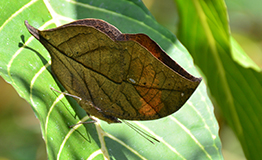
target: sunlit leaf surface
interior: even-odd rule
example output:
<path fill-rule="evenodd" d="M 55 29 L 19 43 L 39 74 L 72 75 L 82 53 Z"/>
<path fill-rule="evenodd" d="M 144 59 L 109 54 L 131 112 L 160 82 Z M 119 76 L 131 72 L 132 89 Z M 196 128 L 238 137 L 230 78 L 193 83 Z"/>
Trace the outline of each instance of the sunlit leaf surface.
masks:
<path fill-rule="evenodd" d="M 220 0 L 206 1 L 189 1 L 177 0 L 180 16 L 183 17 L 181 23 L 180 33 L 179 37 L 188 49 L 192 55 L 196 64 L 202 71 L 210 91 L 210 95 L 215 105 L 220 108 L 223 115 L 239 139 L 247 159 L 260 159 L 262 156 L 261 147 L 262 149 L 262 115 L 262 97 L 261 99 L 262 91 L 262 77 L 261 70 L 243 51 L 231 37 L 228 23 L 226 7 L 224 1 Z"/>

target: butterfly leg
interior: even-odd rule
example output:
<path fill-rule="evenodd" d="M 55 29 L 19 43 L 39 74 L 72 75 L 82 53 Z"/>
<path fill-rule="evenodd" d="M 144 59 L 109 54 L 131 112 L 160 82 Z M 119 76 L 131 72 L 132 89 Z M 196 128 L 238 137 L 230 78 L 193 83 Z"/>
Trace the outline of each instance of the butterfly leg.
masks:
<path fill-rule="evenodd" d="M 49 88 L 54 91 L 65 95 L 68 96 L 75 98 L 81 101 L 83 99 L 79 97 L 68 93 L 59 91 L 55 89 L 52 87 Z M 70 128 L 74 127 L 74 126 L 82 124 L 93 123 L 97 122 L 97 120 L 92 117 L 89 115 L 88 115 L 91 120 L 92 121 L 80 122 L 78 123 L 70 126 Z"/>
<path fill-rule="evenodd" d="M 97 120 L 92 117 L 89 115 L 88 115 L 91 120 L 91 121 L 80 122 L 76 124 L 70 126 L 70 128 L 71 128 L 77 125 L 84 124 L 88 124 L 97 122 Z"/>
<path fill-rule="evenodd" d="M 79 97 L 68 93 L 66 92 L 62 92 L 57 90 L 52 87 L 50 87 L 50 89 L 56 92 L 69 96 L 80 100 L 81 102 L 82 98 Z"/>

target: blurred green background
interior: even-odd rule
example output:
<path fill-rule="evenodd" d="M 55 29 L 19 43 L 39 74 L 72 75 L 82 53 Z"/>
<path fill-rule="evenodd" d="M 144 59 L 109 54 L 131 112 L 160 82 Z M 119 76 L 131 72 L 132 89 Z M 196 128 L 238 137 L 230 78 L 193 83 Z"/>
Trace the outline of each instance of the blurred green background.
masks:
<path fill-rule="evenodd" d="M 45 145 L 41 135 L 39 123 L 34 114 L 29 104 L 25 100 L 21 99 L 12 86 L 8 84 L 0 77 L 0 89 L 1 87 L 0 98 L 0 160 L 16 159 L 23 160 L 33 159 L 42 160 L 47 159 L 45 151 Z M 262 1 L 258 0 L 225 0 L 228 8 L 231 31 L 233 36 L 239 43 L 250 57 L 262 68 L 262 18 L 261 20 L 262 14 L 260 7 L 262 6 Z M 156 0 L 142 0 L 158 22 L 170 30 L 175 34 L 178 32 L 176 27 L 179 21 L 174 0 L 166 0 L 162 1 Z M 224 120 L 222 115 L 219 114 L 219 111 L 216 107 L 216 116 L 219 122 L 220 127 L 220 134 L 223 147 L 222 149 L 225 160 L 240 160 L 245 158 L 240 145 L 233 133 Z"/>

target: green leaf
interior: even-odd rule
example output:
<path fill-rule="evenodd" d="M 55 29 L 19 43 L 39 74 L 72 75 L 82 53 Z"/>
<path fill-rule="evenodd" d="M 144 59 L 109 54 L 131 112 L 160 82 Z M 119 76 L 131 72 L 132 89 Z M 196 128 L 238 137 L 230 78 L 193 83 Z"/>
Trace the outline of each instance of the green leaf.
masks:
<path fill-rule="evenodd" d="M 0 23 L 1 24 L 0 31 L 1 40 L 0 51 L 0 75 L 15 88 L 21 97 L 25 99 L 31 104 L 36 116 L 40 121 L 43 137 L 47 147 L 47 151 L 49 159 L 130 159 L 222 159 L 221 148 L 221 143 L 218 134 L 218 125 L 213 113 L 213 107 L 207 96 L 206 91 L 205 84 L 202 82 L 195 92 L 189 100 L 179 111 L 172 115 L 158 120 L 148 121 L 139 121 L 129 122 L 152 135 L 161 141 L 161 142 L 154 145 L 124 124 L 110 124 L 100 121 L 94 124 L 78 125 L 70 129 L 69 126 L 79 123 L 79 119 L 83 120 L 87 119 L 85 111 L 79 107 L 71 97 L 66 97 L 62 94 L 52 91 L 50 87 L 57 89 L 62 86 L 52 77 L 50 69 L 50 56 L 43 46 L 29 34 L 24 25 L 24 20 L 28 20 L 31 25 L 42 30 L 43 29 L 51 28 L 77 19 L 88 18 L 97 18 L 102 19 L 114 25 L 124 33 L 144 33 L 148 35 L 153 39 L 177 62 L 193 75 L 199 76 L 193 64 L 189 54 L 172 33 L 158 24 L 140 0 L 116 0 L 112 1 L 100 0 L 73 1 L 69 0 L 65 1 L 59 0 L 50 1 L 46 0 L 42 1 L 1 1 L 0 4 L 2 12 Z"/>
<path fill-rule="evenodd" d="M 179 10 L 179 14 L 181 18 L 180 32 L 179 38 L 188 49 L 193 57 L 196 65 L 201 69 L 210 92 L 213 104 L 219 107 L 227 121 L 239 139 L 247 159 L 261 159 L 262 155 L 261 149 L 262 147 L 262 108 L 261 110 L 262 102 L 261 96 L 262 94 L 262 78 L 261 69 L 252 62 L 235 41 L 231 37 L 228 23 L 226 7 L 224 1 L 220 0 L 206 1 L 190 1 L 176 0 Z"/>

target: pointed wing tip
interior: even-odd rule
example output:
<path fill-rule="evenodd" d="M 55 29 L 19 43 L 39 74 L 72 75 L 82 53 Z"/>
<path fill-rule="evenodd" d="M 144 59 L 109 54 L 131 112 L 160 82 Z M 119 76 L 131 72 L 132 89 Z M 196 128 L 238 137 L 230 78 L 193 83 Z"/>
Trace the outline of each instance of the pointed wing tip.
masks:
<path fill-rule="evenodd" d="M 197 86 L 195 87 L 198 87 L 202 80 L 202 77 L 197 78 L 196 76 L 195 78 L 196 83 L 197 81 Z"/>
<path fill-rule="evenodd" d="M 24 21 L 25 25 L 30 33 L 31 34 L 37 39 L 39 40 L 39 36 L 38 29 L 35 28 L 29 24 L 27 20 Z"/>
<path fill-rule="evenodd" d="M 27 20 L 25 20 L 24 23 L 28 30 L 30 30 L 28 29 L 33 27 L 29 24 Z"/>
<path fill-rule="evenodd" d="M 189 78 L 189 81 L 190 79 L 193 83 L 197 83 L 197 86 L 201 83 L 202 79 L 202 77 L 195 77 L 191 75 Z"/>
<path fill-rule="evenodd" d="M 198 79 L 197 77 L 197 81 L 200 83 L 202 81 L 202 77 L 199 77 Z"/>

